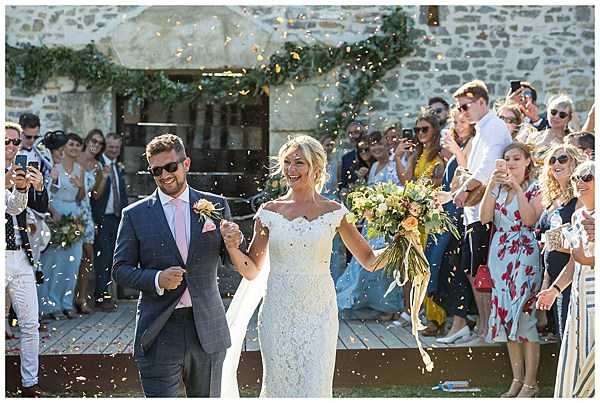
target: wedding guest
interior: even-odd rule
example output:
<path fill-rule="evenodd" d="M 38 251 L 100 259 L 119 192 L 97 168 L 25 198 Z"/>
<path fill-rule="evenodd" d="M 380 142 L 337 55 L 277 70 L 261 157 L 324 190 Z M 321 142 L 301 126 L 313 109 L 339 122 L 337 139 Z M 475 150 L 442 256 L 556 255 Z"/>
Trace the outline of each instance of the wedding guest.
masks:
<path fill-rule="evenodd" d="M 542 204 L 545 209 L 538 224 L 540 233 L 545 233 L 550 230 L 556 231 L 560 226 L 570 223 L 574 211 L 581 206 L 574 194 L 574 187 L 571 181 L 571 175 L 579 164 L 583 161 L 583 157 L 574 146 L 567 145 L 556 145 L 550 149 L 545 159 L 540 181 L 542 196 Z M 563 269 L 569 262 L 571 256 L 565 248 L 552 245 L 547 241 L 543 253 L 543 261 L 545 269 L 544 282 L 546 286 L 554 282 Z M 561 338 L 564 332 L 571 289 L 567 286 L 563 291 L 557 303 L 551 310 L 551 321 L 553 334 Z"/>
<path fill-rule="evenodd" d="M 438 118 L 440 129 L 444 129 L 447 126 L 448 122 L 450 107 L 449 103 L 443 98 L 438 96 L 428 99 L 428 106 L 436 116 Z"/>
<path fill-rule="evenodd" d="M 519 104 L 500 104 L 496 109 L 496 113 L 500 119 L 504 121 L 508 128 L 511 136 L 514 141 L 521 141 L 521 139 L 526 138 L 530 132 L 535 131 L 537 134 L 537 130 L 533 126 L 526 124 L 525 117 L 519 108 Z M 525 129 L 529 126 L 529 130 Z"/>
<path fill-rule="evenodd" d="M 102 168 L 98 186 L 92 192 L 91 206 L 93 218 L 98 229 L 94 241 L 94 269 L 96 277 L 95 298 L 96 308 L 105 311 L 113 311 L 117 308 L 116 303 L 116 295 L 112 296 L 109 290 L 111 279 L 113 255 L 116 241 L 117 231 L 122 209 L 128 205 L 126 187 L 124 179 L 124 171 L 117 162 L 121 152 L 122 137 L 115 133 L 108 133 L 105 138 L 106 144 L 105 150 L 98 162 Z"/>
<path fill-rule="evenodd" d="M 401 166 L 397 168 L 399 179 L 404 182 L 428 178 L 434 185 L 441 185 L 444 172 L 444 161 L 441 155 L 440 134 L 439 121 L 436 114 L 431 109 L 425 108 L 418 116 L 413 130 L 416 136 L 417 142 L 415 149 L 408 158 L 408 168 Z M 425 336 L 435 336 L 446 320 L 446 313 L 433 299 L 431 295 L 437 291 L 437 283 L 439 276 L 439 265 L 434 263 L 431 267 L 431 274 L 427 297 L 424 302 L 426 318 L 429 322 L 426 329 L 421 332 Z M 410 306 L 409 302 L 411 285 L 408 281 L 404 287 L 404 308 Z M 408 311 L 403 312 L 408 315 Z"/>
<path fill-rule="evenodd" d="M 595 160 L 595 137 L 593 133 L 589 132 L 580 131 L 571 133 L 565 137 L 565 143 L 570 144 L 576 147 L 587 159 L 591 160 Z"/>
<path fill-rule="evenodd" d="M 339 197 L 337 193 L 339 172 L 339 164 L 334 155 L 335 149 L 335 142 L 333 138 L 329 136 L 326 136 L 320 141 L 327 155 L 326 175 L 327 179 L 322 191 L 321 194 L 331 200 L 339 201 Z M 334 283 L 344 271 L 346 264 L 346 249 L 338 233 L 333 239 L 332 254 L 330 264 L 330 269 Z"/>
<path fill-rule="evenodd" d="M 594 220 L 595 198 L 595 166 L 593 161 L 585 161 L 576 168 L 572 175 L 573 184 L 576 190 L 574 195 L 584 204 L 572 216 L 573 233 L 567 241 L 573 263 L 566 266 L 551 286 L 538 294 L 537 306 L 541 309 L 548 310 L 566 287 L 571 284 L 571 295 L 564 336 L 560 351 L 554 393 L 554 398 L 591 397 L 595 395 L 595 354 L 595 283 L 593 233 L 586 229 Z"/>
<path fill-rule="evenodd" d="M 345 184 L 346 188 L 340 188 L 338 195 L 342 201 L 345 201 L 348 194 L 356 188 L 362 186 L 366 185 L 369 171 L 375 160 L 371 154 L 368 142 L 365 135 L 356 145 L 356 153 L 358 157 L 357 159 L 348 169 L 352 174 Z"/>
<path fill-rule="evenodd" d="M 392 280 L 382 271 L 369 272 L 362 268 L 359 262 L 354 257 L 336 283 L 337 302 L 340 312 L 344 310 L 354 310 L 364 308 L 369 308 L 379 312 L 378 320 L 388 320 L 399 317 L 394 314 L 403 308 L 401 287 L 397 287 L 384 298 L 386 292 Z M 369 134 L 367 138 L 371 154 L 376 160 L 370 169 L 367 184 L 372 185 L 383 182 L 390 182 L 398 184 L 394 161 L 389 159 L 389 155 L 387 151 L 387 145 L 381 133 L 376 131 Z M 383 236 L 367 240 L 373 249 L 382 248 L 385 242 Z M 366 226 L 361 230 L 366 237 Z"/>
<path fill-rule="evenodd" d="M 37 142 L 40 137 L 40 120 L 37 115 L 29 113 L 25 113 L 19 116 L 19 123 L 22 128 L 21 137 L 21 147 L 18 154 L 27 156 L 27 160 L 33 162 L 38 162 L 40 169 L 44 176 L 48 176 L 50 170 L 52 166 L 47 160 L 43 158 L 39 150 L 36 145 Z"/>
<path fill-rule="evenodd" d="M 589 132 L 593 134 L 595 133 L 595 104 L 592 104 L 592 105 L 585 121 L 581 129 L 582 132 Z"/>
<path fill-rule="evenodd" d="M 539 262 L 540 254 L 534 231 L 535 226 L 543 210 L 540 188 L 534 177 L 534 164 L 530 151 L 524 143 L 512 143 L 505 148 L 503 155 L 506 167 L 496 167 L 488 184 L 480 208 L 481 224 L 493 223 L 494 233 L 491 243 L 488 265 L 493 282 L 489 328 L 486 338 L 489 343 L 496 342 L 507 343 L 513 378 L 509 389 L 501 397 L 533 397 L 538 393 L 537 380 L 537 373 L 539 362 L 540 341 L 536 325 L 535 302 L 542 280 L 542 274 Z"/>
<path fill-rule="evenodd" d="M 64 154 L 64 149 L 68 139 L 66 134 L 62 131 L 58 130 L 59 131 L 50 131 L 45 134 L 37 149 L 41 151 L 42 158 L 47 161 L 50 167 L 49 174 L 45 176 L 46 183 L 45 184 L 50 191 L 56 191 L 60 188 L 59 165 L 61 164 Z"/>
<path fill-rule="evenodd" d="M 546 113 L 539 113 L 539 108 L 537 104 L 537 92 L 531 83 L 522 80 L 518 89 L 511 93 L 509 88 L 509 94 L 506 98 L 506 103 L 516 103 L 520 109 L 521 113 L 525 116 L 524 121 L 533 126 L 536 130 L 541 131 L 549 128 Z"/>
<path fill-rule="evenodd" d="M 351 168 L 360 160 L 356 148 L 357 144 L 361 140 L 365 133 L 365 130 L 363 126 L 360 122 L 354 121 L 349 124 L 346 130 L 346 134 L 350 141 L 350 143 L 353 149 L 342 156 L 341 163 L 341 168 L 339 181 L 340 194 L 347 190 L 352 182 L 355 182 L 355 171 Z"/>
<path fill-rule="evenodd" d="M 446 293 L 446 298 L 438 298 L 448 316 L 452 317 L 452 324 L 446 336 L 435 340 L 441 343 L 453 343 L 470 335 L 470 331 L 467 321 L 467 316 L 474 297 L 467 277 L 468 273 L 467 264 L 461 263 L 461 259 L 468 259 L 468 247 L 464 240 L 463 209 L 455 206 L 451 201 L 442 205 L 444 210 L 453 221 L 461 235 L 461 239 L 456 239 L 449 233 L 440 234 L 436 239 L 437 243 L 429 240 L 426 251 L 426 256 L 431 265 L 438 265 L 440 269 L 440 277 L 438 281 L 438 294 Z M 450 131 L 442 140 L 442 146 L 453 154 L 446 164 L 442 186 L 443 191 L 450 192 L 450 185 L 459 166 L 466 167 L 469 153 L 475 132 L 475 128 L 457 108 L 452 108 L 450 112 Z M 444 263 L 449 267 L 444 277 Z M 445 256 L 448 261 L 444 262 Z"/>
<path fill-rule="evenodd" d="M 39 386 L 38 370 L 39 364 L 39 335 L 38 306 L 36 290 L 36 280 L 34 276 L 34 262 L 27 230 L 26 215 L 26 208 L 31 208 L 41 213 L 45 213 L 48 206 L 48 196 L 41 171 L 29 166 L 26 173 L 13 163 L 21 141 L 21 127 L 13 122 L 5 122 L 5 200 L 6 204 L 5 219 L 5 273 L 6 279 L 5 283 L 6 291 L 15 310 L 21 332 L 20 341 L 20 367 L 22 391 L 21 396 L 26 397 L 41 397 L 46 394 Z"/>
<path fill-rule="evenodd" d="M 99 160 L 106 146 L 104 136 L 101 130 L 97 129 L 93 129 L 88 134 L 84 140 L 83 149 L 76 162 L 83 167 L 84 173 L 85 196 L 81 202 L 83 216 L 85 223 L 85 233 L 83 239 L 83 253 L 79 271 L 76 297 L 76 307 L 78 312 L 84 314 L 90 314 L 92 311 L 88 304 L 88 297 L 89 275 L 93 270 L 94 252 L 95 224 L 92 215 L 90 199 L 92 191 L 99 186 L 100 178 L 100 167 Z"/>
<path fill-rule="evenodd" d="M 42 314 L 55 320 L 70 319 L 77 317 L 74 307 L 74 299 L 79 267 L 82 255 L 82 239 L 79 235 L 70 245 L 66 246 L 51 244 L 41 256 L 42 269 L 47 285 L 47 299 L 40 293 L 42 297 L 40 303 Z M 67 136 L 68 140 L 65 146 L 63 159 L 59 167 L 59 175 L 62 186 L 55 192 L 51 192 L 49 211 L 55 225 L 61 225 L 61 219 L 65 216 L 81 218 L 81 209 L 79 205 L 85 194 L 83 168 L 76 162 L 84 141 L 76 134 L 70 132 Z"/>

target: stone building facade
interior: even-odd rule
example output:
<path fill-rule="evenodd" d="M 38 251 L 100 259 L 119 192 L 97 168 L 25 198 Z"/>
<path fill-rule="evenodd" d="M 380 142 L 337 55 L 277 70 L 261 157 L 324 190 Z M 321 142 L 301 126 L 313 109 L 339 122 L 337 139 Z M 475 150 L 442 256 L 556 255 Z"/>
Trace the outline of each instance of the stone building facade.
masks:
<path fill-rule="evenodd" d="M 392 11 L 389 6 L 175 6 L 6 6 L 6 42 L 12 45 L 20 43 L 59 45 L 80 48 L 92 41 L 116 62 L 129 68 L 161 70 L 190 70 L 238 68 L 253 68 L 260 64 L 257 53 L 266 59 L 287 41 L 336 45 L 344 41 L 355 42 L 378 32 L 382 16 Z M 440 95 L 451 101 L 451 93 L 462 83 L 478 77 L 488 83 L 493 99 L 501 98 L 509 86 L 509 79 L 523 79 L 532 82 L 538 90 L 541 105 L 552 94 L 565 93 L 573 98 L 579 118 L 583 121 L 594 99 L 594 7 L 587 6 L 439 6 L 439 26 L 427 25 L 427 6 L 407 6 L 403 9 L 414 19 L 422 39 L 420 48 L 387 75 L 375 88 L 361 114 L 361 119 L 378 128 L 399 120 L 404 126 L 412 126 L 415 113 L 431 96 Z M 65 77 L 56 77 L 38 94 L 30 98 L 9 83 L 6 89 L 6 118 L 16 120 L 24 110 L 39 113 L 42 120 L 42 131 L 63 128 L 83 133 L 94 127 L 114 131 L 116 118 L 114 97 L 109 93 L 101 94 L 87 92 L 81 85 L 76 89 Z M 314 133 L 320 113 L 330 110 L 336 100 L 339 69 L 307 82 L 299 83 L 288 82 L 279 88 L 272 88 L 269 101 L 269 150 L 272 155 L 290 133 Z"/>

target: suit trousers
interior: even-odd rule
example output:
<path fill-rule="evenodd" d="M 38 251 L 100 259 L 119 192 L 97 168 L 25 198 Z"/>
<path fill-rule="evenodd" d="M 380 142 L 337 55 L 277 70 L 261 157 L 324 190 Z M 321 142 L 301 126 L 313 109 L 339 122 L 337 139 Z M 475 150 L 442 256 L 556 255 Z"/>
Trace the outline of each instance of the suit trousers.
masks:
<path fill-rule="evenodd" d="M 20 339 L 21 378 L 23 387 L 30 387 L 38 383 L 39 341 L 38 303 L 36 285 L 33 270 L 24 250 L 6 250 L 6 272 L 5 285 L 16 314 L 21 332 Z"/>
<path fill-rule="evenodd" d="M 187 397 L 220 397 L 221 379 L 225 351 L 208 354 L 201 347 L 194 324 L 192 308 L 181 308 L 175 310 L 148 350 L 136 358 L 145 397 L 177 397 L 179 385 L 183 381 Z"/>
<path fill-rule="evenodd" d="M 111 280 L 113 258 L 117 235 L 119 220 L 117 216 L 111 214 L 103 216 L 103 222 L 100 226 L 97 234 L 94 240 L 94 269 L 96 277 L 95 290 L 95 298 L 97 302 L 113 299 L 109 292 L 109 284 Z M 114 299 L 118 297 L 115 294 Z"/>

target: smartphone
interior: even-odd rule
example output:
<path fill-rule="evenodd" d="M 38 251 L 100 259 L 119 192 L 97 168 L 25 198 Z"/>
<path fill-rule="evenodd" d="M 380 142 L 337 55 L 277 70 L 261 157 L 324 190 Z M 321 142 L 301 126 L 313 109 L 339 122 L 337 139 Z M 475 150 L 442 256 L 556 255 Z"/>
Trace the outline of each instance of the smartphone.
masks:
<path fill-rule="evenodd" d="M 507 171 L 506 170 L 506 161 L 503 159 L 496 159 L 495 164 L 496 169 L 501 170 Z"/>
<path fill-rule="evenodd" d="M 37 161 L 29 161 L 28 164 L 28 166 L 31 166 L 38 170 L 39 170 L 39 162 Z"/>
<path fill-rule="evenodd" d="M 405 128 L 403 129 L 402 130 L 402 138 L 412 139 L 414 136 L 413 129 L 411 128 Z"/>
<path fill-rule="evenodd" d="M 519 80 L 511 80 L 510 82 L 511 90 L 511 94 L 513 94 L 521 88 L 521 81 Z"/>
<path fill-rule="evenodd" d="M 27 156 L 25 155 L 17 155 L 15 158 L 15 164 L 21 167 L 22 170 L 26 172 L 27 170 Z"/>

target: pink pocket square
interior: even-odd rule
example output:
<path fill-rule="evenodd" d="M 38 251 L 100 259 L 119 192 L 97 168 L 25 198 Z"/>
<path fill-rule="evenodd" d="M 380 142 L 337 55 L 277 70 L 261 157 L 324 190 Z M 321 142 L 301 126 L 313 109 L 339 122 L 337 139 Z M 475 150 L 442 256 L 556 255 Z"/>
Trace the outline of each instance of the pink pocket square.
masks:
<path fill-rule="evenodd" d="M 216 230 L 216 226 L 213 221 L 209 218 L 207 218 L 205 222 L 203 227 L 202 232 L 203 233 Z"/>

